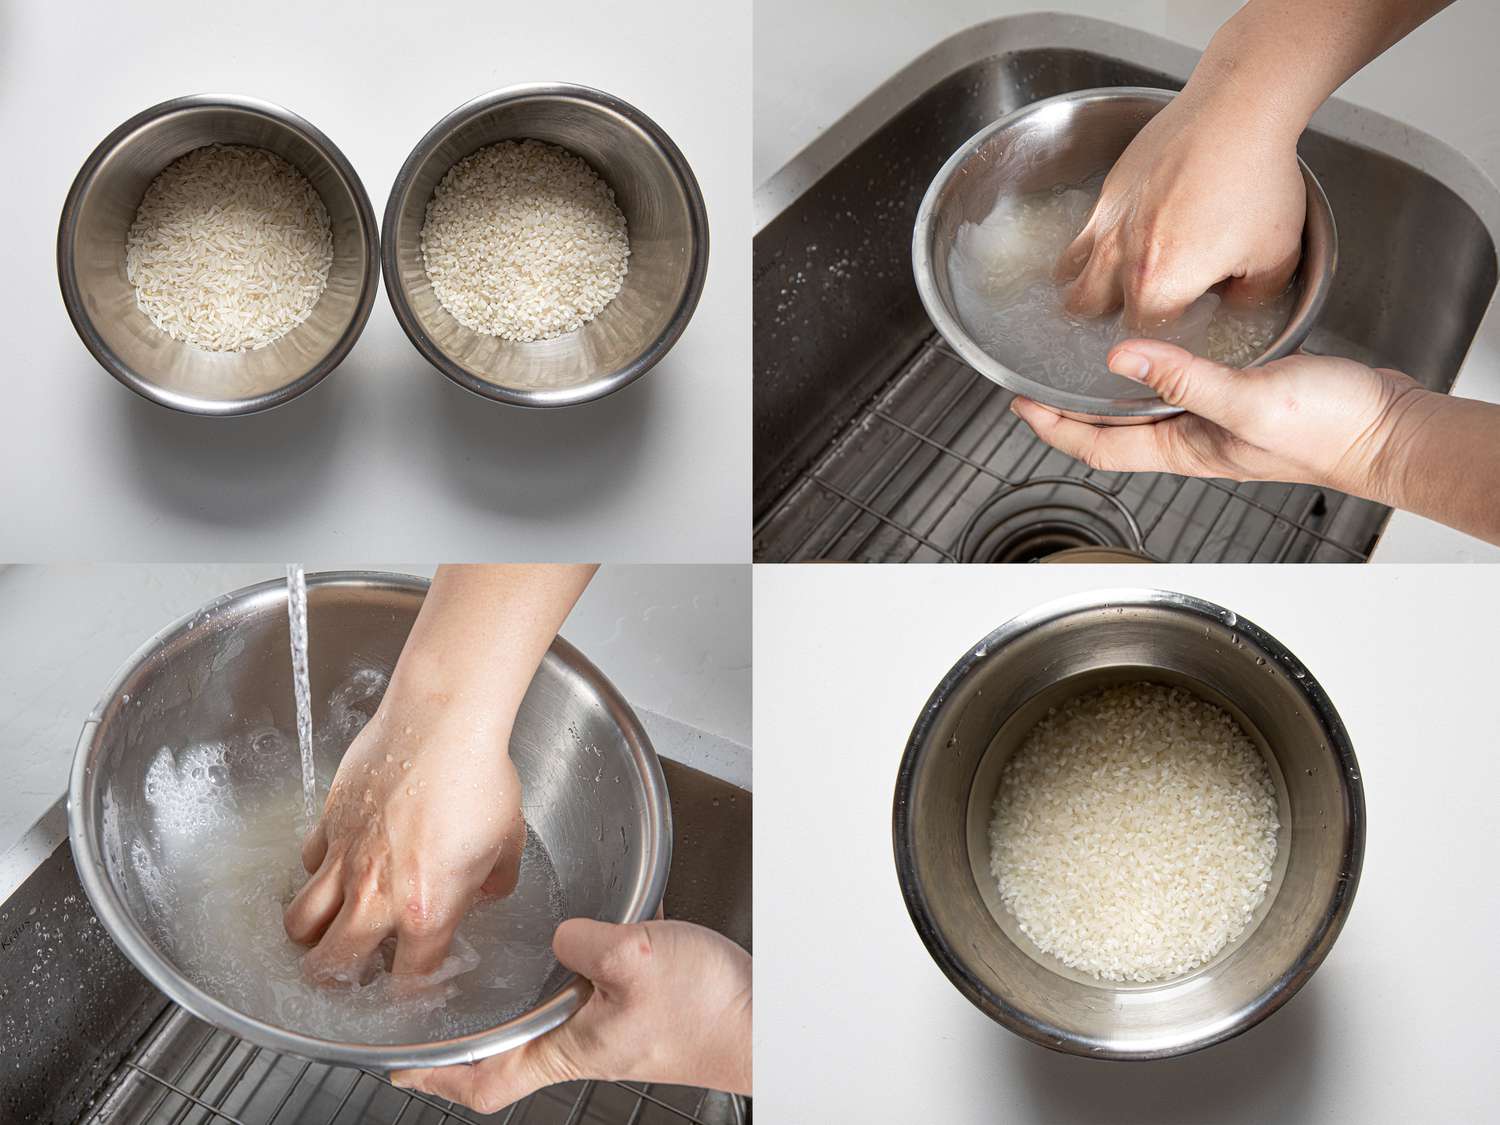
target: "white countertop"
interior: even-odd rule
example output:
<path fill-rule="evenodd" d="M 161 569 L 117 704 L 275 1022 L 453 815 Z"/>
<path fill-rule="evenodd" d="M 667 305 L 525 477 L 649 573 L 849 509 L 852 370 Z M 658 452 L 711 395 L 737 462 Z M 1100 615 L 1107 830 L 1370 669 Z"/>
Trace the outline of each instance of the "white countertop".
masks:
<path fill-rule="evenodd" d="M 997 17 L 1044 9 L 1113 20 L 1202 50 L 1217 27 L 1240 6 L 1237 0 L 1056 0 L 1030 4 L 1020 0 L 949 0 L 928 4 L 897 3 L 892 0 L 827 0 L 814 6 L 794 0 L 755 0 L 754 184 L 762 184 L 818 135 L 914 58 L 950 35 Z M 1350 80 L 1337 96 L 1431 134 L 1466 155 L 1494 182 L 1500 182 L 1500 83 L 1495 70 L 1495 44 L 1500 41 L 1500 7 L 1491 0 L 1460 0 Z M 1500 549 L 1408 513 L 1396 512 L 1374 553 L 1374 561 L 1500 561 Z M 1500 318 L 1493 306 L 1452 390 L 1458 395 L 1500 403 Z"/>
<path fill-rule="evenodd" d="M 0 777 L 0 855 L 67 789 L 68 774 L 82 723 L 117 670 L 153 634 L 222 593 L 284 575 L 284 567 L 271 565 L 109 565 L 105 566 L 0 566 Z M 603 671 L 638 712 L 659 753 L 750 788 L 750 575 L 744 566 L 619 566 L 602 567 L 561 631 Z M 354 569 L 394 570 L 429 575 L 432 568 L 344 563 L 307 564 L 309 570 Z"/>
<path fill-rule="evenodd" d="M 757 1109 L 768 1122 L 942 1122 L 948 1125 L 1045 1122 L 1111 1125 L 1474 1123 L 1500 1120 L 1493 1020 L 1500 990 L 1492 965 L 1500 905 L 1494 890 L 1493 802 L 1500 779 L 1493 720 L 1495 621 L 1493 573 L 1487 568 L 1156 567 L 1148 573 L 1107 567 L 807 567 L 755 568 L 757 795 L 761 823 L 756 842 L 756 942 L 762 972 L 757 980 Z M 895 874 L 891 838 L 892 793 L 906 738 L 931 690 L 973 643 L 1016 613 L 1065 594 L 1134 581 L 1204 596 L 1249 618 L 1281 640 L 1319 680 L 1342 716 L 1360 762 L 1368 809 L 1367 855 L 1351 916 L 1325 963 L 1286 1007 L 1238 1039 L 1174 1061 L 1118 1063 L 1068 1057 L 1026 1042 L 987 1019 L 955 990 L 927 954 L 907 915 Z"/>
<path fill-rule="evenodd" d="M 585 0 L 567 8 L 461 0 L 414 5 L 263 0 L 251 6 L 158 0 L 152 4 L 0 6 L 0 133 L 10 158 L 0 191 L 10 237 L 0 296 L 9 367 L 0 431 L 0 560 L 214 560 L 322 553 L 387 557 L 735 561 L 748 560 L 750 531 L 749 104 L 749 5 L 660 0 L 637 6 Z M 646 378 L 597 404 L 549 412 L 510 409 L 463 392 L 423 360 L 400 330 L 383 290 L 354 352 L 321 384 L 287 406 L 256 417 L 215 419 L 178 415 L 137 397 L 110 377 L 84 349 L 65 314 L 55 274 L 56 223 L 69 185 L 91 149 L 122 120 L 162 99 L 203 91 L 243 92 L 282 103 L 323 129 L 351 160 L 380 216 L 395 173 L 419 138 L 445 113 L 480 93 L 522 81 L 575 81 L 615 93 L 653 117 L 681 147 L 701 184 L 711 226 L 710 269 L 697 314 L 673 352 Z"/>

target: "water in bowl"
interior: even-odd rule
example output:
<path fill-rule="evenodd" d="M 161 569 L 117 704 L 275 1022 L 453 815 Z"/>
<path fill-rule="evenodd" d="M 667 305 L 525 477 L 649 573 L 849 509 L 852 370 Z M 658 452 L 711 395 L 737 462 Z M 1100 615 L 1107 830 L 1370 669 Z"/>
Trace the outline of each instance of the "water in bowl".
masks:
<path fill-rule="evenodd" d="M 1065 309 L 1066 287 L 1054 281 L 1054 269 L 1063 251 L 1085 226 L 1103 184 L 1102 174 L 1080 184 L 1019 195 L 1003 195 L 982 222 L 960 224 L 948 262 L 948 277 L 956 314 L 968 334 L 986 353 L 1013 371 L 1058 390 L 1100 397 L 1150 398 L 1153 391 L 1109 372 L 1105 365 L 1108 350 L 1123 339 L 1146 336 L 1163 339 L 1232 366 L 1243 366 L 1262 353 L 1281 331 L 1289 317 L 1293 296 L 1289 291 L 1257 307 L 1229 307 L 1211 290 L 1172 323 L 1142 328 L 1127 327 L 1122 312 L 1096 318 L 1079 318 Z"/>
<path fill-rule="evenodd" d="M 159 749 L 148 771 L 144 796 L 153 813 L 153 831 L 129 843 L 127 864 L 154 940 L 188 980 L 239 1012 L 287 1029 L 337 1041 L 394 1044 L 442 1039 L 490 1028 L 533 1007 L 555 987 L 560 972 L 550 944 L 565 907 L 560 882 L 546 846 L 529 828 L 516 891 L 503 899 L 483 899 L 467 912 L 447 961 L 428 977 L 394 976 L 380 969 L 366 983 L 312 984 L 301 973 L 305 949 L 287 939 L 281 922 L 285 907 L 307 878 L 300 862 L 303 804 L 295 741 L 286 733 L 266 726 L 225 740 Z M 384 675 L 365 668 L 336 687 L 318 736 L 319 755 L 344 749 L 367 719 L 385 686 Z"/>

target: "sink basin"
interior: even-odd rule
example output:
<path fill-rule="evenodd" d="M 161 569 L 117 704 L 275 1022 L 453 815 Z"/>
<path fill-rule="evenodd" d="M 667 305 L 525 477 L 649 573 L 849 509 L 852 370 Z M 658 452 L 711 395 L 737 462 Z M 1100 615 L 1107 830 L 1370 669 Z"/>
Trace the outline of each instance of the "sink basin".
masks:
<path fill-rule="evenodd" d="M 936 336 L 917 295 L 909 261 L 912 226 L 923 193 L 948 156 L 980 128 L 1030 101 L 1089 87 L 1131 85 L 1179 89 L 1198 57 L 1191 49 L 1104 21 L 1042 13 L 1001 19 L 963 31 L 922 56 L 835 124 L 757 192 L 754 254 L 755 556 L 760 562 L 824 558 L 869 561 L 1028 561 L 1072 546 L 1121 546 L 1166 561 L 1361 561 L 1369 557 L 1390 509 L 1325 489 L 1097 472 L 1041 445 L 1007 410 L 1011 395 L 975 374 Z M 1299 152 L 1324 184 L 1338 224 L 1341 258 L 1331 295 L 1305 350 L 1402 369 L 1434 390 L 1448 392 L 1496 294 L 1500 194 L 1466 158 L 1436 140 L 1372 112 L 1335 101 L 1319 112 Z"/>
<path fill-rule="evenodd" d="M 258 1048 L 196 1019 L 161 995 L 122 955 L 92 912 L 75 872 L 61 799 L 15 848 L 0 856 L 0 1121 L 32 1123 L 198 1121 L 206 1124 L 287 1125 L 297 1120 L 343 1125 L 366 1120 L 432 1125 L 514 1121 L 548 1125 L 579 1121 L 668 1125 L 732 1125 L 747 1119 L 743 1100 L 718 1092 L 670 1086 L 604 1082 L 567 1083 L 541 1090 L 516 1106 L 487 1117 L 393 1087 L 374 1071 L 324 1065 Z M 662 760 L 677 834 L 664 907 L 665 916 L 707 925 L 751 949 L 751 793 L 675 761 Z"/>

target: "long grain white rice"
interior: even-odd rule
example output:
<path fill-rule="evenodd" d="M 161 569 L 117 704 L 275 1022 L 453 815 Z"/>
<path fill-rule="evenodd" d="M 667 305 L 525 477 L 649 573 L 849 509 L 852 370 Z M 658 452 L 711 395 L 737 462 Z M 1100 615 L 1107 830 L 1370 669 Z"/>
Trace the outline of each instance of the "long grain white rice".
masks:
<path fill-rule="evenodd" d="M 1028 938 L 1066 965 L 1103 980 L 1146 982 L 1177 976 L 1208 962 L 1244 932 L 1267 892 L 1277 851 L 1278 818 L 1276 794 L 1268 766 L 1255 745 L 1228 712 L 1180 688 L 1136 682 L 1092 692 L 1049 711 L 1003 768 L 990 828 L 991 866 L 1002 900 Z"/>
<path fill-rule="evenodd" d="M 213 145 L 193 150 L 166 167 L 148 187 L 127 236 L 126 272 L 142 311 L 169 336 L 211 351 L 237 352 L 269 345 L 307 319 L 324 291 L 334 255 L 328 212 L 309 180 L 280 156 L 254 147 Z"/>
<path fill-rule="evenodd" d="M 629 245 L 625 218 L 615 203 L 613 190 L 579 157 L 557 146 L 529 140 L 497 142 L 456 163 L 439 183 L 427 208 L 421 239 L 425 269 L 440 303 L 463 325 L 479 333 L 516 341 L 551 340 L 592 321 L 620 291 L 628 269 Z"/>

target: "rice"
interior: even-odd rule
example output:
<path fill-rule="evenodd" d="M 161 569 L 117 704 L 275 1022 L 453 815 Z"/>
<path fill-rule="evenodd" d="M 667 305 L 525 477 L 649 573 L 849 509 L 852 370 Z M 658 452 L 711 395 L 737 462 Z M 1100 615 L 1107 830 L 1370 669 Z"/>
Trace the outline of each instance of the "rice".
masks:
<path fill-rule="evenodd" d="M 990 826 L 991 866 L 1003 902 L 1030 941 L 1071 968 L 1108 981 L 1150 982 L 1173 977 L 1207 963 L 1246 930 L 1269 885 L 1277 852 L 1278 804 L 1269 768 L 1254 743 L 1227 712 L 1180 688 L 1134 682 L 1089 693 L 1048 711 L 1003 768 Z"/>
<path fill-rule="evenodd" d="M 209 351 L 238 352 L 271 344 L 307 319 L 326 287 L 334 249 L 328 214 L 318 194 L 306 177 L 281 157 L 254 147 L 213 145 L 191 151 L 163 169 L 147 189 L 126 239 L 126 276 L 134 286 L 138 306 L 153 324 L 171 337 Z"/>
<path fill-rule="evenodd" d="M 595 318 L 622 289 L 630 252 L 625 218 L 615 203 L 613 190 L 579 157 L 557 146 L 529 140 L 493 143 L 455 164 L 439 183 L 428 205 L 420 240 L 425 268 L 439 302 L 463 325 L 479 333 L 519 342 L 551 339 L 577 329 Z"/>

